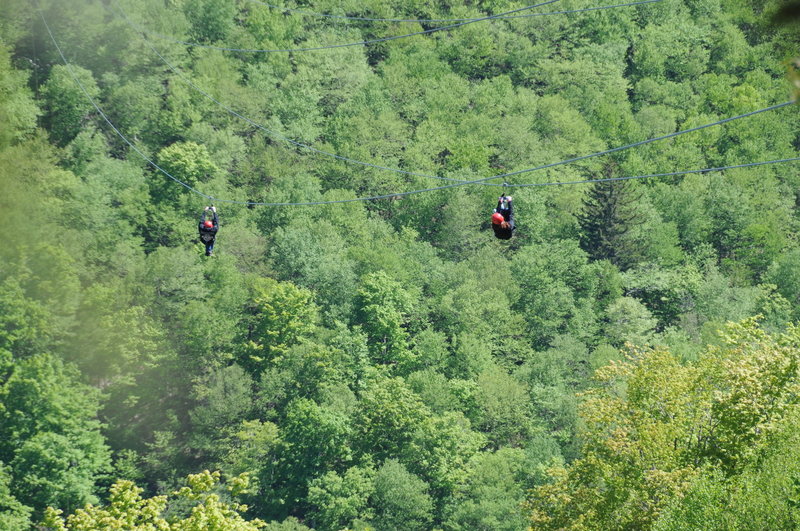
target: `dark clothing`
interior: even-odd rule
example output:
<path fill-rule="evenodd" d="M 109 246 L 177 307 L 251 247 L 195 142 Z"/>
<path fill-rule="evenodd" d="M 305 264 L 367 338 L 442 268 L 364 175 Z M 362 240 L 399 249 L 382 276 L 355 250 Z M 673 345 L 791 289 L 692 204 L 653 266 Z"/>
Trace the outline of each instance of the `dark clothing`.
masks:
<path fill-rule="evenodd" d="M 219 228 L 217 213 L 213 211 L 212 227 L 205 227 L 204 223 L 206 220 L 206 211 L 203 211 L 200 218 L 199 227 L 199 235 L 201 242 L 205 244 L 206 248 L 206 255 L 210 255 L 213 250 L 216 235 Z"/>
<path fill-rule="evenodd" d="M 498 202 L 498 206 L 493 212 L 500 213 L 508 224 L 510 228 L 504 228 L 499 224 L 492 224 L 492 227 L 497 238 L 507 240 L 511 238 L 515 229 L 512 201 L 507 201 L 504 209 L 503 207 L 503 202 L 502 198 Z"/>
<path fill-rule="evenodd" d="M 512 238 L 514 227 L 504 228 L 499 224 L 493 224 L 492 227 L 497 238 L 507 240 Z"/>

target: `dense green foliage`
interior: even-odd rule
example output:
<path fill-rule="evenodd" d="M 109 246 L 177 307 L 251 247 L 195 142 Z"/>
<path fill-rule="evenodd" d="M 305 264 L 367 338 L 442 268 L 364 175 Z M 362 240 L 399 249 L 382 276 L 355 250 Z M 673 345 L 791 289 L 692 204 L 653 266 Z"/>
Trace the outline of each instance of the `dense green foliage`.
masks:
<path fill-rule="evenodd" d="M 518 232 L 509 242 L 494 239 L 488 219 L 502 188 L 475 185 L 389 199 L 308 207 L 267 207 L 217 202 L 221 224 L 214 257 L 205 257 L 197 236 L 198 215 L 209 201 L 159 173 L 109 127 L 88 98 L 92 98 L 141 154 L 204 194 L 240 202 L 335 201 L 437 186 L 442 181 L 355 165 L 310 151 L 295 142 L 373 164 L 450 178 L 471 179 L 529 168 L 720 120 L 788 100 L 789 88 L 781 61 L 798 54 L 796 34 L 768 23 L 780 2 L 747 0 L 674 0 L 602 11 L 491 21 L 379 44 L 294 53 L 248 53 L 211 48 L 306 48 L 422 31 L 434 23 L 344 21 L 284 12 L 250 0 L 40 0 L 5 0 L 0 6 L 0 205 L 4 227 L 0 265 L 0 529 L 84 529 L 126 525 L 169 529 L 446 529 L 791 529 L 800 523 L 799 417 L 800 337 L 792 323 L 800 319 L 800 178 L 795 163 L 632 182 L 514 189 Z M 606 156 L 514 176 L 514 183 L 542 183 L 706 168 L 797 156 L 800 123 L 791 107 Z M 384 18 L 477 18 L 523 6 L 506 0 L 463 2 L 318 0 L 285 5 L 307 11 Z M 64 65 L 39 15 L 39 7 L 70 64 Z M 547 8 L 578 9 L 597 4 L 564 0 Z"/>

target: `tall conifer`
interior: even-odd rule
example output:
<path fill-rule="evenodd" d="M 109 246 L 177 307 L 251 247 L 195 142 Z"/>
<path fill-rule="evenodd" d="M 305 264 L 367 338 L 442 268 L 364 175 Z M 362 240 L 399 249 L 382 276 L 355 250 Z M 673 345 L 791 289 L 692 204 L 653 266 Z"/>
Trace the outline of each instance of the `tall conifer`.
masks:
<path fill-rule="evenodd" d="M 607 259 L 622 269 L 628 269 L 638 261 L 639 254 L 632 230 L 644 220 L 637 206 L 642 194 L 634 181 L 600 181 L 593 184 L 583 202 L 583 210 L 579 217 L 581 233 L 581 247 L 595 260 Z M 608 164 L 602 174 L 602 178 L 611 178 L 617 174 L 617 166 Z"/>

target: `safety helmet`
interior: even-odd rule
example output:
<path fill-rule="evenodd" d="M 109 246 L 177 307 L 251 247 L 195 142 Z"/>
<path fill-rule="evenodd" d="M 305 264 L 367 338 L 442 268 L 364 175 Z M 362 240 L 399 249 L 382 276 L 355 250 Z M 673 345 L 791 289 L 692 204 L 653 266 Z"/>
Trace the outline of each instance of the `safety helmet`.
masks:
<path fill-rule="evenodd" d="M 204 220 L 203 226 L 206 228 L 212 228 L 213 226 L 213 222 L 210 220 L 206 220 L 205 222 Z"/>
<path fill-rule="evenodd" d="M 492 215 L 492 223 L 498 225 L 496 224 L 501 224 L 504 220 L 504 219 L 503 215 L 497 212 Z"/>

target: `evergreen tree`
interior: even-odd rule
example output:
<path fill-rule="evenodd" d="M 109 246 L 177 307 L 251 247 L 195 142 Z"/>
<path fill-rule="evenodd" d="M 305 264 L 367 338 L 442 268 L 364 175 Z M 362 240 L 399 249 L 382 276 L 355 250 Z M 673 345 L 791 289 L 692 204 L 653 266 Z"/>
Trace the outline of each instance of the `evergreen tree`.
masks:
<path fill-rule="evenodd" d="M 581 247 L 595 260 L 608 260 L 623 270 L 630 268 L 638 261 L 640 255 L 635 242 L 632 229 L 644 220 L 637 206 L 643 196 L 633 181 L 603 181 L 594 183 L 583 201 L 583 210 L 578 218 L 581 231 Z M 616 174 L 616 165 L 607 165 L 603 173 L 603 178 L 613 178 Z"/>

